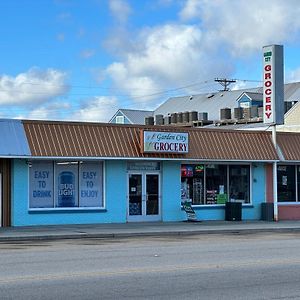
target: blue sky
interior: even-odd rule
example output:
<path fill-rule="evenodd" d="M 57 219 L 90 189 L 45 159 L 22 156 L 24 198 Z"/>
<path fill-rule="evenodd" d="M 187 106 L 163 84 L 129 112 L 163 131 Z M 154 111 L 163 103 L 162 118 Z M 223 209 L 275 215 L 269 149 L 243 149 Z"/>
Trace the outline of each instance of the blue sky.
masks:
<path fill-rule="evenodd" d="M 300 6 L 298 0 L 254 0 L 250 1 L 242 0 L 0 0 L 0 118 L 59 119 L 107 122 L 118 108 L 145 109 L 153 110 L 168 97 L 214 91 L 220 88 L 213 80 L 218 77 L 239 79 L 232 89 L 261 85 L 262 46 L 272 44 L 284 44 L 285 62 L 285 82 L 300 81 Z"/>

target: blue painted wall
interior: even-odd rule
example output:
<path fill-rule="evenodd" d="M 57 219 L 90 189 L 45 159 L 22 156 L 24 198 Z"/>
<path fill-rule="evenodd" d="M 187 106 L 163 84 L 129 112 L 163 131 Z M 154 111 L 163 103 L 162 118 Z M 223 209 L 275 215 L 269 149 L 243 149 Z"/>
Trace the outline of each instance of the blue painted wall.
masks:
<path fill-rule="evenodd" d="M 184 214 L 181 209 L 181 177 L 180 168 L 181 162 L 164 161 L 162 164 L 162 207 L 162 221 L 176 221 L 183 220 Z"/>
<path fill-rule="evenodd" d="M 125 162 L 115 161 L 110 161 L 105 163 L 105 175 L 106 211 L 86 211 L 88 210 L 80 211 L 72 210 L 56 212 L 58 211 L 29 212 L 28 208 L 29 182 L 29 177 L 28 166 L 24 160 L 14 160 L 12 168 L 12 226 L 44 225 L 61 224 L 78 224 L 101 223 L 111 223 L 126 222 L 126 166 Z"/>
<path fill-rule="evenodd" d="M 266 179 L 265 164 L 259 163 L 261 164 L 257 163 L 253 164 L 252 171 L 252 201 L 253 207 L 251 208 L 243 207 L 243 219 L 246 220 L 260 220 L 261 216 L 261 204 L 262 202 L 266 202 Z"/>
<path fill-rule="evenodd" d="M 55 211 L 29 212 L 28 208 L 29 182 L 29 177 L 28 166 L 25 160 L 15 159 L 12 165 L 12 226 L 44 225 L 61 224 L 80 224 L 103 223 L 122 223 L 126 222 L 127 201 L 127 181 L 126 162 L 118 160 L 110 161 L 105 162 L 105 191 L 106 211 L 80 211 L 72 210 L 59 212 Z M 186 219 L 185 213 L 181 208 L 181 204 L 180 191 L 181 187 L 180 168 L 181 163 L 174 161 L 162 161 L 161 189 L 162 203 L 161 201 L 162 217 L 162 221 L 181 221 Z M 243 206 L 242 216 L 243 220 L 256 220 L 260 219 L 261 213 L 261 203 L 265 201 L 265 173 L 264 164 L 256 164 L 252 169 L 252 206 Z M 199 220 L 224 220 L 225 214 L 224 207 L 205 207 L 196 208 L 196 213 Z"/>
<path fill-rule="evenodd" d="M 185 220 L 186 216 L 180 207 L 180 163 L 174 162 L 163 162 L 163 173 L 162 186 L 163 192 L 162 196 L 163 202 L 163 221 L 178 221 Z M 259 220 L 261 216 L 261 203 L 265 201 L 266 196 L 265 191 L 265 171 L 264 164 L 256 164 L 252 169 L 252 205 L 243 205 L 242 212 L 242 220 Z M 225 220 L 225 210 L 224 206 L 206 206 L 200 207 L 194 207 L 198 220 Z"/>

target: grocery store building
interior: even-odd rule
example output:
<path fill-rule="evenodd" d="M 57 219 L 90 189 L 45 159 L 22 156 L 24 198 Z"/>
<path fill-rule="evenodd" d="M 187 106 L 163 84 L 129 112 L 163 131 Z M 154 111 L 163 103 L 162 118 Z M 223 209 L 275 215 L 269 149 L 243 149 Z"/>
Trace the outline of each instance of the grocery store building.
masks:
<path fill-rule="evenodd" d="M 186 215 L 180 203 L 190 200 L 199 220 L 224 220 L 226 201 L 242 203 L 242 220 L 259 220 L 261 216 L 261 203 L 273 202 L 272 165 L 278 162 L 278 197 L 279 219 L 300 219 L 300 135 L 295 133 L 278 133 L 279 154 L 275 149 L 270 132 L 253 131 L 219 130 L 173 127 L 69 122 L 1 120 L 0 125 L 1 135 L 5 142 L 0 146 L 1 198 L 1 226 L 15 226 L 65 224 L 120 223 L 131 222 L 160 221 L 164 222 L 186 220 Z"/>

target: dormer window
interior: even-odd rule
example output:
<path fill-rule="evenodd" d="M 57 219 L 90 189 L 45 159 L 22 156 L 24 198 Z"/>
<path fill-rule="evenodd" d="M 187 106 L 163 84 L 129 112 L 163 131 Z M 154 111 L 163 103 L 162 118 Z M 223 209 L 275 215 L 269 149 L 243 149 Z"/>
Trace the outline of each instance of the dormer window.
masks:
<path fill-rule="evenodd" d="M 124 116 L 116 116 L 116 123 L 119 124 L 124 124 L 125 123 L 125 119 Z"/>

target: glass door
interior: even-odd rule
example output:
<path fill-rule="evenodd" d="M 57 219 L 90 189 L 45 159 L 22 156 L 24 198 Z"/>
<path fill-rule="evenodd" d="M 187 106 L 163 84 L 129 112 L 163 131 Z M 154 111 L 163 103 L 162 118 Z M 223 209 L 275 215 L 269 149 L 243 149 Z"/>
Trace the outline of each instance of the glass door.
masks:
<path fill-rule="evenodd" d="M 129 203 L 128 212 L 129 216 L 141 216 L 142 214 L 142 201 L 143 203 L 142 194 L 142 175 L 140 174 L 129 174 L 129 188 L 128 195 Z"/>
<path fill-rule="evenodd" d="M 160 179 L 159 174 L 139 173 L 128 173 L 128 210 L 127 217 L 128 221 L 159 221 L 161 217 L 160 214 Z"/>
<path fill-rule="evenodd" d="M 146 215 L 158 215 L 159 213 L 159 175 L 157 174 L 146 174 Z"/>

